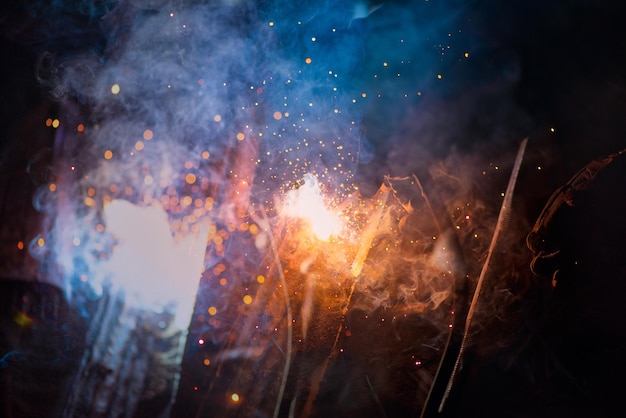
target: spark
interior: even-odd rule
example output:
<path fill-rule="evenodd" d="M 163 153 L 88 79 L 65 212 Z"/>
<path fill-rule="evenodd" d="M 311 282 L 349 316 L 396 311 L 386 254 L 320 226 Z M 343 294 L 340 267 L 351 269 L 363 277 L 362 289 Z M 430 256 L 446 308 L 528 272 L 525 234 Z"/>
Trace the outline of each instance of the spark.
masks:
<path fill-rule="evenodd" d="M 307 221 L 317 238 L 326 241 L 332 236 L 339 234 L 342 228 L 342 223 L 339 217 L 328 209 L 325 202 L 318 182 L 312 174 L 309 173 L 304 176 L 304 181 L 301 187 L 287 193 L 284 210 L 286 216 L 303 219 Z"/>

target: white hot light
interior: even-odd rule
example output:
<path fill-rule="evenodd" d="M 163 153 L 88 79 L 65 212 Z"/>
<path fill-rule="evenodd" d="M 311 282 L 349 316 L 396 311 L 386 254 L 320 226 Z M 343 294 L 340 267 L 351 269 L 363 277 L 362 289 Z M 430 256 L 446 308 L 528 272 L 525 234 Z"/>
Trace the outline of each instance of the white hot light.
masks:
<path fill-rule="evenodd" d="M 331 236 L 340 234 L 342 227 L 342 222 L 339 216 L 328 209 L 324 200 L 319 184 L 312 174 L 306 174 L 304 177 L 304 184 L 297 189 L 292 190 L 287 193 L 284 208 L 284 214 L 290 217 L 303 219 L 309 223 L 314 234 L 321 240 L 327 241 Z"/>
<path fill-rule="evenodd" d="M 166 212 L 159 206 L 140 207 L 124 200 L 114 200 L 104 207 L 104 217 L 106 228 L 118 241 L 106 266 L 107 271 L 115 287 L 124 291 L 128 302 L 136 304 L 145 309 L 158 311 L 169 305 L 176 304 L 175 325 L 178 329 L 185 329 L 189 326 L 203 264 L 208 236 L 208 228 L 204 227 L 196 234 L 187 236 L 179 242 L 175 242 L 171 232 Z"/>

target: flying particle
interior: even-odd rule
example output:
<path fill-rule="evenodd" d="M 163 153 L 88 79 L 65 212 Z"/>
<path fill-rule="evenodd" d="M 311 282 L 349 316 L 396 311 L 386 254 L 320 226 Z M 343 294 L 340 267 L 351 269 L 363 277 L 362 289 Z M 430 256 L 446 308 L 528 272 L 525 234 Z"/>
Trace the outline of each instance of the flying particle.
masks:
<path fill-rule="evenodd" d="M 191 173 L 187 173 L 185 177 L 185 181 L 189 184 L 193 184 L 195 183 L 197 179 L 195 174 Z"/>
<path fill-rule="evenodd" d="M 111 93 L 115 95 L 119 94 L 121 89 L 120 90 L 120 86 L 117 84 L 113 84 L 111 87 Z"/>

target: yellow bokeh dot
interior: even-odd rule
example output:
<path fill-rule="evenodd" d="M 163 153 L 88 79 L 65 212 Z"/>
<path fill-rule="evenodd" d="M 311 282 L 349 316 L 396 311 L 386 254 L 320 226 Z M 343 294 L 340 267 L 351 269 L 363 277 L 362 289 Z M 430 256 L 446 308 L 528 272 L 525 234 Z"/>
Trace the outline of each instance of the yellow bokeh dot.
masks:
<path fill-rule="evenodd" d="M 151 140 L 153 137 L 153 133 L 150 129 L 146 129 L 143 133 L 143 139 L 146 140 Z"/>
<path fill-rule="evenodd" d="M 115 95 L 119 94 L 121 89 L 120 90 L 120 86 L 117 84 L 113 84 L 111 87 L 111 93 Z"/>
<path fill-rule="evenodd" d="M 249 295 L 245 295 L 243 298 L 243 302 L 247 305 L 251 304 L 252 302 L 252 297 Z"/>
<path fill-rule="evenodd" d="M 208 151 L 203 151 L 201 155 L 202 158 L 206 160 L 207 159 L 210 157 L 210 152 Z"/>
<path fill-rule="evenodd" d="M 52 192 L 56 191 L 57 186 L 56 185 L 55 183 L 51 183 L 49 186 L 49 190 Z"/>
<path fill-rule="evenodd" d="M 135 144 L 135 149 L 138 151 L 140 151 L 144 149 L 144 143 L 141 141 L 137 141 Z"/>
<path fill-rule="evenodd" d="M 213 120 L 216 122 L 220 122 L 222 118 L 221 119 L 221 115 L 218 114 L 214 116 Z"/>
<path fill-rule="evenodd" d="M 313 60 L 309 57 L 308 56 L 305 60 L 306 65 L 307 64 L 310 64 L 312 61 Z"/>
<path fill-rule="evenodd" d="M 253 224 L 249 226 L 249 231 L 252 235 L 256 235 L 259 231 L 259 229 L 257 225 L 255 224 Z"/>
<path fill-rule="evenodd" d="M 264 283 L 265 279 L 266 278 L 262 275 L 258 275 L 256 279 L 258 283 Z"/>
<path fill-rule="evenodd" d="M 237 393 L 233 393 L 231 396 L 232 401 L 235 402 L 239 402 L 240 398 L 240 397 Z"/>
<path fill-rule="evenodd" d="M 37 241 L 37 245 L 40 247 L 44 246 L 45 245 L 45 241 L 44 238 L 40 237 Z"/>
<path fill-rule="evenodd" d="M 110 160 L 113 156 L 113 152 L 110 150 L 106 150 L 104 153 L 104 157 L 106 160 Z"/>
<path fill-rule="evenodd" d="M 59 119 L 54 119 L 52 122 L 52 127 L 54 128 L 58 128 L 60 126 L 60 122 Z"/>
<path fill-rule="evenodd" d="M 216 315 L 217 311 L 216 307 L 212 306 L 208 308 L 207 312 L 211 315 Z"/>
<path fill-rule="evenodd" d="M 245 135 L 242 132 L 238 132 L 236 136 L 237 140 L 241 141 L 245 139 Z"/>
<path fill-rule="evenodd" d="M 195 183 L 197 179 L 196 175 L 192 173 L 187 173 L 185 177 L 185 181 L 189 184 L 191 184 Z"/>

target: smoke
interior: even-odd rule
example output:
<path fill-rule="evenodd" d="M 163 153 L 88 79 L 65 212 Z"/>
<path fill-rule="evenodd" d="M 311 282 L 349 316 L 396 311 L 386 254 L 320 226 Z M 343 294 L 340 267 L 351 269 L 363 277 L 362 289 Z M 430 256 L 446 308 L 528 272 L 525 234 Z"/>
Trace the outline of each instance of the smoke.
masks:
<path fill-rule="evenodd" d="M 41 5 L 33 14 L 39 18 L 46 9 L 52 18 L 43 31 L 53 33 L 39 67 L 39 77 L 61 104 L 65 114 L 55 142 L 56 178 L 52 186 L 41 189 L 35 199 L 37 208 L 47 213 L 45 240 L 53 245 L 49 249 L 35 243 L 40 259 L 55 260 L 61 277 L 51 278 L 67 289 L 72 276 L 95 275 L 98 262 L 112 250 L 113 239 L 103 231 L 102 207 L 116 198 L 147 206 L 160 205 L 168 212 L 173 235 L 190 233 L 194 223 L 232 223 L 247 213 L 249 203 L 261 202 L 271 208 L 274 194 L 289 188 L 307 173 L 312 173 L 332 194 L 342 194 L 356 170 L 360 146 L 359 109 L 351 81 L 362 50 L 358 27 L 350 25 L 353 9 L 333 2 L 295 4 L 240 1 L 123 1 L 119 2 Z M 53 267 L 42 263 L 43 276 L 55 276 Z M 82 44 L 73 35 L 93 34 Z"/>
<path fill-rule="evenodd" d="M 190 1 L 132 1 L 81 3 L 75 16 L 73 7 L 54 8 L 55 29 L 66 34 L 86 34 L 84 43 L 58 35 L 40 61 L 39 75 L 63 110 L 54 148 L 54 180 L 35 195 L 35 205 L 46 214 L 44 233 L 31 244 L 32 251 L 41 261 L 39 274 L 61 285 L 72 298 L 87 287 L 97 296 L 110 282 L 111 264 L 124 271 L 116 254 L 126 247 L 105 211 L 120 203 L 161 217 L 159 236 L 172 235 L 166 249 L 151 251 L 160 260 L 144 272 L 139 264 L 120 276 L 130 282 L 143 274 L 159 279 L 164 260 L 191 237 L 208 235 L 207 249 L 192 335 L 219 347 L 227 343 L 233 354 L 264 352 L 272 370 L 284 360 L 272 347 L 286 340 L 284 318 L 291 307 L 277 291 L 277 270 L 286 275 L 296 320 L 303 320 L 303 340 L 338 341 L 341 334 L 331 335 L 348 307 L 369 312 L 423 314 L 438 349 L 442 349 L 452 310 L 451 295 L 467 261 L 469 277 L 476 277 L 489 241 L 513 156 L 509 148 L 521 139 L 530 122 L 510 96 L 521 74 L 517 56 L 494 45 L 484 50 L 473 22 L 471 4 L 462 1 L 373 3 L 357 1 L 258 2 L 242 0 Z M 316 180 L 324 202 L 357 218 L 345 246 L 339 239 L 317 249 L 312 235 L 302 239 L 294 227 L 277 232 L 275 249 L 267 225 L 283 226 L 278 205 L 303 179 Z M 163 309 L 175 287 L 163 287 L 151 295 Z M 151 244 L 140 253 L 128 252 L 130 259 L 143 258 Z M 239 372 L 242 387 L 251 377 Z M 277 265 L 273 252 L 282 257 L 284 266 Z M 78 22 L 65 30 L 59 22 Z M 132 290 L 142 291 L 141 278 Z"/>

